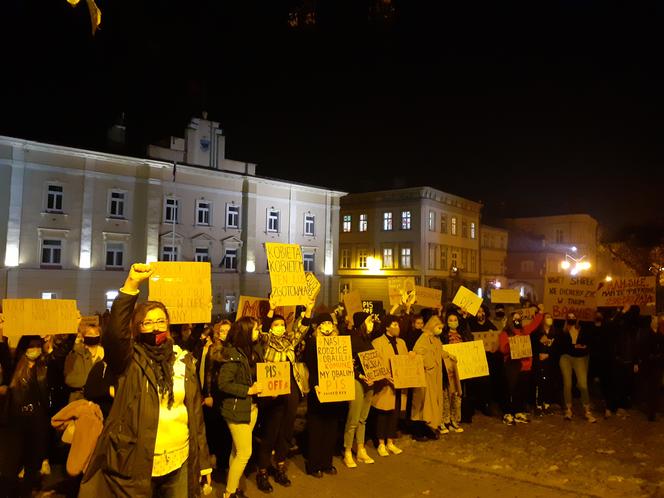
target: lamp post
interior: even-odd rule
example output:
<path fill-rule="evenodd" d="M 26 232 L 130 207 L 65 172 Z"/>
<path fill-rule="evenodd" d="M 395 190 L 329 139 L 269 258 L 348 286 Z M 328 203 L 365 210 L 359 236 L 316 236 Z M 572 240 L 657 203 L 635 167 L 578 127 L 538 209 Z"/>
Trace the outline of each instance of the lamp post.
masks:
<path fill-rule="evenodd" d="M 574 276 L 578 275 L 580 272 L 588 270 L 591 268 L 591 263 L 583 260 L 587 257 L 584 255 L 578 258 L 576 258 L 567 253 L 566 253 L 565 258 L 561 263 L 561 268 L 565 270 L 569 270 L 570 274 Z"/>

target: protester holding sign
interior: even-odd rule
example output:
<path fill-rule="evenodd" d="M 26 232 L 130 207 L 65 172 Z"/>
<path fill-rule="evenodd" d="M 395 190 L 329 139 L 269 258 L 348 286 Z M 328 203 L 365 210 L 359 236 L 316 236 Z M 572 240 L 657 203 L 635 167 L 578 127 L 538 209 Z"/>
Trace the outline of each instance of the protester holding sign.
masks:
<path fill-rule="evenodd" d="M 527 423 L 531 421 L 526 413 L 526 404 L 529 397 L 530 376 L 532 367 L 532 357 L 517 359 L 511 359 L 509 338 L 518 335 L 529 335 L 538 328 L 544 316 L 540 311 L 529 324 L 524 326 L 521 321 L 522 317 L 520 312 L 513 312 L 510 322 L 506 329 L 502 331 L 499 337 L 499 350 L 503 354 L 504 364 L 504 371 L 507 387 L 507 397 L 505 401 L 503 423 L 510 425 L 517 423 Z"/>
<path fill-rule="evenodd" d="M 82 482 L 79 498 L 101 498 L 121 495 L 134 496 L 151 496 L 165 492 L 168 487 L 173 496 L 194 497 L 200 494 L 199 479 L 204 476 L 209 486 L 211 471 L 202 412 L 202 402 L 193 356 L 176 347 L 168 333 L 169 316 L 165 306 L 161 302 L 149 301 L 136 305 L 140 284 L 151 277 L 153 270 L 150 264 L 134 264 L 112 307 L 110 322 L 102 337 L 106 362 L 112 371 L 121 381 L 110 413 Z"/>
<path fill-rule="evenodd" d="M 553 318 L 550 313 L 545 313 L 541 325 L 531 335 L 531 342 L 533 357 L 533 367 L 535 387 L 535 414 L 540 416 L 550 414 L 551 405 L 559 401 L 558 380 L 558 345 L 560 333 L 555 327 Z"/>
<path fill-rule="evenodd" d="M 353 443 L 357 441 L 357 460 L 363 463 L 371 464 L 375 462 L 367 453 L 365 447 L 365 437 L 366 421 L 369 413 L 374 392 L 373 387 L 373 382 L 367 378 L 358 354 L 369 351 L 374 349 L 371 342 L 371 336 L 375 325 L 373 316 L 365 312 L 356 312 L 353 316 L 353 329 L 350 333 L 355 375 L 355 399 L 349 402 L 349 409 L 344 432 L 344 464 L 349 468 L 354 468 L 358 466 L 353 459 L 352 450 Z"/>
<path fill-rule="evenodd" d="M 71 390 L 69 397 L 70 402 L 83 398 L 83 388 L 87 380 L 89 373 L 94 365 L 98 362 L 103 360 L 104 356 L 104 348 L 100 345 L 101 339 L 101 327 L 93 325 L 83 326 L 84 331 L 77 339 L 71 352 L 67 355 L 64 366 L 64 370 L 65 382 Z"/>
<path fill-rule="evenodd" d="M 467 321 L 461 317 L 457 311 L 452 310 L 447 312 L 446 319 L 446 324 L 441 335 L 442 344 L 454 344 L 462 342 L 466 342 L 474 340 Z"/>

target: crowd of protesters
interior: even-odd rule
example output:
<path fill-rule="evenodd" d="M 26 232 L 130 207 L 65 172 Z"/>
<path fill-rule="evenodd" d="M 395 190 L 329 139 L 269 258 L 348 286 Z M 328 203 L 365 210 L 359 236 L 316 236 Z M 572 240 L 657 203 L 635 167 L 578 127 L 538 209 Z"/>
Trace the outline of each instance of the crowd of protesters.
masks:
<path fill-rule="evenodd" d="M 456 306 L 414 312 L 416 295 L 403 294 L 402 302 L 380 316 L 363 312 L 347 315 L 342 305 L 333 310 L 316 307 L 316 295 L 292 317 L 277 316 L 274 301 L 263 320 L 247 317 L 205 324 L 171 326 L 167 309 L 160 302 L 138 302 L 140 284 L 151 276 L 151 265 L 134 264 L 111 309 L 101 317 L 100 326 L 80 326 L 79 335 L 23 336 L 12 351 L 0 328 L 0 493 L 4 496 L 32 496 L 40 490 L 43 476 L 50 472 L 50 462 L 66 462 L 68 478 L 63 493 L 84 497 L 130 496 L 191 497 L 213 493 L 212 478 L 225 484 L 223 497 L 245 497 L 244 476 L 253 468 L 258 489 L 266 494 L 274 491 L 272 483 L 289 487 L 288 458 L 300 449 L 305 456 L 307 473 L 316 478 L 337 474 L 332 457 L 341 453 L 343 464 L 349 469 L 403 453 L 397 441 L 406 434 L 421 442 L 468 430 L 475 412 L 502 417 L 503 424 L 514 425 L 530 422 L 532 416 L 560 416 L 573 421 L 575 393 L 580 397 L 581 419 L 591 423 L 598 421 L 591 407 L 589 381 L 599 379 L 601 401 L 595 404 L 608 418 L 634 406 L 638 392 L 643 392 L 648 420 L 656 420 L 664 370 L 664 315 L 642 316 L 637 306 L 597 311 L 592 322 L 579 321 L 573 313 L 558 321 L 543 306 L 513 310 L 483 305 L 474 317 Z M 318 397 L 318 361 L 315 336 L 350 335 L 355 375 L 354 398 L 348 402 L 321 402 Z M 427 386 L 399 391 L 390 378 L 373 382 L 366 377 L 357 354 L 375 349 L 386 359 L 394 355 L 422 355 Z M 456 358 L 441 345 L 473 341 L 473 333 L 493 331 L 498 337 L 494 345 L 485 347 L 490 376 L 460 380 Z M 290 362 L 290 392 L 276 397 L 260 397 L 262 386 L 257 382 L 256 365 L 263 362 Z M 511 359 L 510 337 L 529 335 L 533 357 Z M 299 407 L 306 404 L 306 430 L 301 438 L 293 432 Z"/>

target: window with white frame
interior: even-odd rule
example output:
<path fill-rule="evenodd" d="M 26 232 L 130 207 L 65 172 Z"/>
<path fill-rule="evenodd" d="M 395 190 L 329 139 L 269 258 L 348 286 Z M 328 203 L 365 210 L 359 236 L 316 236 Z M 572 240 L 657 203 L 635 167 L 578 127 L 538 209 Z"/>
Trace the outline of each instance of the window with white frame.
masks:
<path fill-rule="evenodd" d="M 178 247 L 171 245 L 164 245 L 162 248 L 161 261 L 178 261 Z"/>
<path fill-rule="evenodd" d="M 108 194 L 108 216 L 112 218 L 125 218 L 125 207 L 126 193 L 123 191 L 114 190 L 110 190 Z"/>
<path fill-rule="evenodd" d="M 471 222 L 470 225 L 470 237 L 471 239 L 475 239 L 476 237 L 476 226 L 475 222 Z"/>
<path fill-rule="evenodd" d="M 348 248 L 343 248 L 342 250 L 341 248 L 340 263 L 340 268 L 345 269 L 347 269 L 351 267 L 351 250 Z"/>
<path fill-rule="evenodd" d="M 196 224 L 199 225 L 208 226 L 211 224 L 212 202 L 205 200 L 196 200 Z"/>
<path fill-rule="evenodd" d="M 404 230 L 410 230 L 411 228 L 411 212 L 410 210 L 406 210 L 401 212 L 401 229 Z"/>
<path fill-rule="evenodd" d="M 343 215 L 343 232 L 347 233 L 352 231 L 352 215 Z"/>
<path fill-rule="evenodd" d="M 458 269 L 458 265 L 459 255 L 458 250 L 452 250 L 450 260 L 451 258 L 451 267 L 455 269 Z"/>
<path fill-rule="evenodd" d="M 47 189 L 46 211 L 51 212 L 61 213 L 63 210 L 63 199 L 64 191 L 62 185 L 52 184 L 48 184 Z"/>
<path fill-rule="evenodd" d="M 393 248 L 383 248 L 382 260 L 382 264 L 383 268 L 393 268 L 394 264 L 393 252 Z"/>
<path fill-rule="evenodd" d="M 444 245 L 440 245 L 440 265 L 441 269 L 446 270 L 448 269 L 448 247 Z"/>
<path fill-rule="evenodd" d="M 441 214 L 440 221 L 440 229 L 441 233 L 446 234 L 448 229 L 447 228 L 447 216 Z"/>
<path fill-rule="evenodd" d="M 279 232 L 279 225 L 280 211 L 273 209 L 268 209 L 267 216 L 267 232 Z"/>
<path fill-rule="evenodd" d="M 436 229 L 436 215 L 435 211 L 431 210 L 429 212 L 429 217 L 428 221 L 429 231 L 435 231 Z"/>
<path fill-rule="evenodd" d="M 179 217 L 179 200 L 175 198 L 169 197 L 164 199 L 164 213 L 163 217 L 164 223 L 178 223 Z"/>
<path fill-rule="evenodd" d="M 451 235 L 457 235 L 457 217 L 453 216 L 451 219 Z"/>
<path fill-rule="evenodd" d="M 304 271 L 311 272 L 315 272 L 315 254 L 313 253 L 303 253 L 303 261 Z"/>
<path fill-rule="evenodd" d="M 368 216 L 366 213 L 362 213 L 359 217 L 359 231 L 362 232 L 366 232 L 368 229 Z"/>
<path fill-rule="evenodd" d="M 226 248 L 224 256 L 222 262 L 222 268 L 226 270 L 237 270 L 238 266 L 238 252 L 237 248 Z"/>
<path fill-rule="evenodd" d="M 315 219 L 314 215 L 310 214 L 305 214 L 304 217 L 304 235 L 309 236 L 314 236 L 315 234 Z"/>
<path fill-rule="evenodd" d="M 224 309 L 225 313 L 231 314 L 237 311 L 236 296 L 234 295 L 226 295 L 225 298 Z"/>
<path fill-rule="evenodd" d="M 239 221 L 240 207 L 236 205 L 232 204 L 226 204 L 226 228 L 239 228 Z"/>
<path fill-rule="evenodd" d="M 208 262 L 210 261 L 209 254 L 209 248 L 207 247 L 196 247 L 194 257 L 195 255 L 195 261 L 198 262 Z"/>
<path fill-rule="evenodd" d="M 359 249 L 358 252 L 358 268 L 365 269 L 367 268 L 367 263 L 368 253 L 367 249 Z"/>
<path fill-rule="evenodd" d="M 110 310 L 114 301 L 118 295 L 118 291 L 116 290 L 110 290 L 105 293 L 105 295 L 106 309 Z"/>
<path fill-rule="evenodd" d="M 107 269 L 124 269 L 124 244 L 120 242 L 107 242 L 106 245 L 106 261 L 105 265 Z"/>
<path fill-rule="evenodd" d="M 412 266 L 412 257 L 411 248 L 407 247 L 402 247 L 401 250 L 400 263 L 400 267 L 403 268 L 411 268 Z"/>
<path fill-rule="evenodd" d="M 462 229 L 461 234 L 463 238 L 468 238 L 468 222 L 464 220 L 462 220 Z"/>
<path fill-rule="evenodd" d="M 392 231 L 393 229 L 393 213 L 391 212 L 384 212 L 383 215 L 383 230 L 386 231 Z"/>
<path fill-rule="evenodd" d="M 62 250 L 62 241 L 55 239 L 42 239 L 41 264 L 47 266 L 61 266 Z"/>
<path fill-rule="evenodd" d="M 437 248 L 436 244 L 429 244 L 428 249 L 429 269 L 434 270 L 432 269 L 436 269 L 436 260 Z"/>

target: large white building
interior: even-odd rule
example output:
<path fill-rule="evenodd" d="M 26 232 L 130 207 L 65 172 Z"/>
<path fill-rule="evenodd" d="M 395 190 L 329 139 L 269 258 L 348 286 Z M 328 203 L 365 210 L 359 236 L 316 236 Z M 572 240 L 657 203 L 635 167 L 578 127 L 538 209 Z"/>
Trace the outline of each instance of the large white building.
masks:
<path fill-rule="evenodd" d="M 224 137 L 218 123 L 204 119 L 193 119 L 186 130 L 184 139 L 172 137 L 166 146 L 150 146 L 147 158 L 130 157 L 65 147 L 0 136 L 0 262 L 5 263 L 0 272 L 0 297 L 77 299 L 82 313 L 102 311 L 109 305 L 132 262 L 164 260 L 211 261 L 214 313 L 233 312 L 240 295 L 266 296 L 270 288 L 264 242 L 298 243 L 303 247 L 305 268 L 315 272 L 322 284 L 323 302 L 336 300 L 338 285 L 334 277 L 339 228 L 339 200 L 343 192 L 255 176 L 255 164 L 233 161 L 225 158 Z"/>

